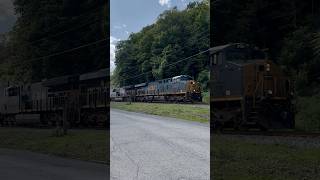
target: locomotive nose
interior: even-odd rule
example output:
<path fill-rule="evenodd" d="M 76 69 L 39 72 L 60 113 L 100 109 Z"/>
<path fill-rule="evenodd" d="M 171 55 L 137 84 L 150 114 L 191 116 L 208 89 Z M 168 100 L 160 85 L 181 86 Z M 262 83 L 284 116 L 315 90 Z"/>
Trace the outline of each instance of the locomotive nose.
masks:
<path fill-rule="evenodd" d="M 190 89 L 189 88 L 190 92 L 196 93 L 200 93 L 201 92 L 199 83 L 198 83 L 193 80 L 192 80 L 189 82 L 190 86 L 189 85 Z"/>

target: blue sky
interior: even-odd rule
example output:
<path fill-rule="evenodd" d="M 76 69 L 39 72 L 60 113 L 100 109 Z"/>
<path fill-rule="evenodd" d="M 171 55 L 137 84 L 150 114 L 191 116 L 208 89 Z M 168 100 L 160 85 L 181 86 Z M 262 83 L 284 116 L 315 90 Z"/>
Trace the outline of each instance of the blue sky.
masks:
<path fill-rule="evenodd" d="M 110 0 L 110 8 L 111 12 L 110 17 L 111 22 L 110 23 L 110 62 L 111 72 L 114 70 L 115 66 L 114 67 L 115 54 L 114 54 L 117 41 L 127 39 L 131 32 L 132 33 L 138 32 L 145 26 L 153 24 L 161 13 L 166 10 L 176 6 L 180 9 L 186 8 L 187 4 L 196 0 Z"/>

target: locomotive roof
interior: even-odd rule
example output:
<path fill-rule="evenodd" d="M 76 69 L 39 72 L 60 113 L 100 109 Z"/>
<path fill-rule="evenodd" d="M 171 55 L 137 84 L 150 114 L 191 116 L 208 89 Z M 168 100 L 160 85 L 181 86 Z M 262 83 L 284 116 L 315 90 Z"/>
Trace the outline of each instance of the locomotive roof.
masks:
<path fill-rule="evenodd" d="M 79 80 L 80 78 L 80 81 L 92 79 L 105 78 L 109 75 L 109 70 L 107 67 L 106 69 L 102 69 L 97 71 L 84 74 L 80 75 Z"/>
<path fill-rule="evenodd" d="M 61 85 L 70 83 L 74 82 L 78 80 L 78 76 L 76 75 L 68 75 L 66 76 L 62 76 L 46 80 L 42 82 L 43 86 L 49 87 L 52 86 Z"/>
<path fill-rule="evenodd" d="M 230 43 L 228 44 L 217 46 L 210 48 L 210 53 L 213 54 L 220 51 L 230 48 L 242 48 L 249 47 L 249 45 L 245 43 Z"/>
<path fill-rule="evenodd" d="M 183 77 L 185 77 L 193 79 L 191 76 L 187 75 L 178 75 L 180 76 L 175 76 L 171 79 L 177 79 Z"/>

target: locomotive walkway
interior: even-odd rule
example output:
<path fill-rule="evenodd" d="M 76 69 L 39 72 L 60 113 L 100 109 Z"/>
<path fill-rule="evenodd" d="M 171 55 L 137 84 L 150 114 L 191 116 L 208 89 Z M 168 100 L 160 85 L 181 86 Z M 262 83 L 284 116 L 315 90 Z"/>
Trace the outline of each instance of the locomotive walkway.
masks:
<path fill-rule="evenodd" d="M 76 160 L 62 158 L 39 154 L 23 151 L 10 150 L 4 149 L 0 149 L 0 179 L 3 180 L 90 180 L 105 180 L 109 179 L 109 174 L 107 174 L 107 165 Z"/>
<path fill-rule="evenodd" d="M 151 180 L 176 179 L 205 180 L 210 179 L 209 167 L 210 157 L 210 130 L 208 124 L 204 124 L 164 117 L 143 114 L 111 109 L 111 156 L 110 158 L 111 164 L 110 168 L 111 180 L 136 180 L 153 179 Z"/>

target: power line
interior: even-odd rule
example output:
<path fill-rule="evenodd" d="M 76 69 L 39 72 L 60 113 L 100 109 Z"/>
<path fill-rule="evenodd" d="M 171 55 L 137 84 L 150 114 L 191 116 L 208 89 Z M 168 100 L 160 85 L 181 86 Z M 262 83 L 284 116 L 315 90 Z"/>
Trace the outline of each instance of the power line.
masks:
<path fill-rule="evenodd" d="M 22 62 L 18 62 L 10 64 L 12 65 L 18 65 L 18 64 L 20 65 L 25 63 L 29 63 L 41 60 L 47 58 L 52 57 L 66 53 L 67 53 L 80 49 L 94 45 L 100 43 L 104 41 L 106 41 L 110 38 L 108 37 L 109 38 L 105 38 L 97 41 L 82 45 L 77 47 L 62 51 L 54 53 L 44 56 L 36 58 Z M 1 63 L 0 65 L 2 65 Z"/>
<path fill-rule="evenodd" d="M 198 39 L 197 40 L 199 41 L 206 38 L 210 38 L 208 36 L 205 36 L 201 37 Z M 133 75 L 134 75 L 135 71 L 128 71 L 130 72 L 126 72 L 126 74 Z M 185 44 L 188 40 L 189 42 L 189 39 L 186 39 L 186 40 L 175 44 L 181 44 L 184 42 Z M 206 30 L 207 31 L 203 31 L 198 35 L 200 35 L 210 32 Z M 138 66 L 142 64 L 144 62 L 140 62 L 142 63 L 136 64 Z M 175 43 L 167 43 L 169 44 L 173 44 Z"/>
<path fill-rule="evenodd" d="M 207 50 L 202 51 L 196 54 L 183 59 L 177 61 L 173 63 L 172 63 L 164 66 L 166 67 L 168 66 L 169 67 L 177 64 L 184 61 L 197 56 L 205 53 L 209 51 L 211 49 L 207 49 Z M 139 77 L 145 74 L 152 72 L 152 70 L 150 71 L 148 71 L 132 77 L 124 79 L 121 80 L 124 81 L 125 81 L 130 79 Z"/>
<path fill-rule="evenodd" d="M 35 43 L 36 42 L 42 41 L 46 39 L 57 37 L 63 34 L 74 31 L 80 29 L 84 27 L 88 27 L 86 26 L 97 23 L 97 22 L 101 20 L 97 19 L 95 21 L 91 21 L 80 26 L 74 27 L 64 31 L 54 34 L 55 35 L 50 35 L 46 37 L 44 37 L 34 41 L 28 42 L 26 43 L 30 45 Z"/>
<path fill-rule="evenodd" d="M 94 21 L 89 21 L 89 22 L 84 24 L 80 26 L 74 27 L 61 32 L 59 32 L 53 35 L 51 35 L 44 37 L 41 38 L 30 42 L 27 42 L 27 44 L 32 44 L 36 42 L 45 40 L 46 39 L 56 37 L 62 34 L 63 34 L 74 31 L 75 30 L 79 29 L 88 25 L 93 24 L 99 21 L 99 19 L 98 19 Z M 86 12 L 86 13 L 76 17 L 77 18 L 76 20 L 77 20 L 81 17 L 85 15 L 87 15 L 92 12 L 100 9 L 102 7 L 99 7 L 91 11 Z M 75 20 L 76 19 L 71 19 L 68 21 L 64 23 L 68 23 L 72 21 L 76 21 Z M 50 27 L 50 29 L 53 29 L 53 27 L 59 27 L 59 25 L 55 25 L 57 26 Z M 101 12 L 96 12 L 93 14 L 97 14 Z"/>

